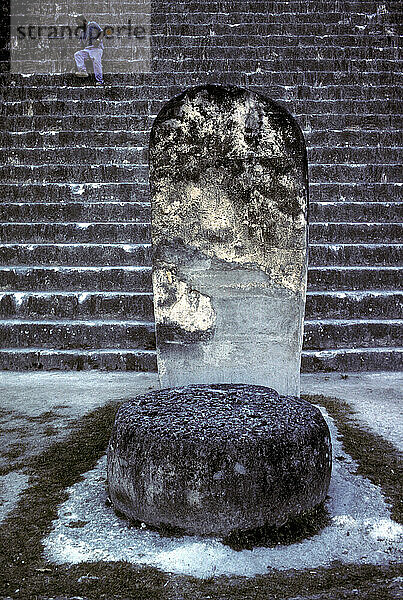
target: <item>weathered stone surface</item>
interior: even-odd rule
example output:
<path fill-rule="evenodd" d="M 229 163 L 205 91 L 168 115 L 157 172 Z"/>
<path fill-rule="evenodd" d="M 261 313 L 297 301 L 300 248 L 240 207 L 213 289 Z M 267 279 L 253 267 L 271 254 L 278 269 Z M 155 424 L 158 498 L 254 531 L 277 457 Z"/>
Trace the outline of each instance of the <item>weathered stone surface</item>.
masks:
<path fill-rule="evenodd" d="M 306 149 L 301 131 L 289 113 L 268 98 L 240 88 L 209 85 L 191 89 L 170 101 L 157 116 L 151 135 L 152 236 L 154 248 L 154 266 L 153 277 L 159 371 L 162 387 L 211 382 L 238 382 L 268 385 L 283 394 L 298 395 L 302 330 L 306 288 L 307 202 Z"/>
<path fill-rule="evenodd" d="M 305 401 L 290 397 L 281 397 L 273 390 L 260 386 L 218 384 L 193 386 L 152 392 L 129 401 L 119 409 L 108 449 L 108 480 L 109 492 L 114 508 L 131 519 L 155 526 L 174 526 L 194 534 L 216 534 L 224 536 L 235 530 L 248 530 L 265 524 L 279 526 L 291 518 L 309 510 L 324 500 L 330 480 L 331 468 L 331 446 L 329 430 L 319 410 Z"/>

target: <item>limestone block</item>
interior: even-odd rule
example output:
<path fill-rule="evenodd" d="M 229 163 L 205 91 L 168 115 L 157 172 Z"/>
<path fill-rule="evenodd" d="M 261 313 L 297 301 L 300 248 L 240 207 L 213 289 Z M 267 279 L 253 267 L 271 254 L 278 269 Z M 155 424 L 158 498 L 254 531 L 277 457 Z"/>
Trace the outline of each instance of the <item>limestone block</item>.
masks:
<path fill-rule="evenodd" d="M 299 395 L 299 374 L 306 287 L 307 253 L 307 205 L 308 199 L 306 149 L 301 131 L 289 113 L 271 100 L 241 88 L 210 85 L 191 89 L 167 103 L 157 117 L 152 130 L 150 148 L 154 297 L 157 339 L 158 367 L 162 387 L 213 382 L 237 382 L 270 386 L 285 394 Z"/>
<path fill-rule="evenodd" d="M 126 402 L 118 411 L 108 450 L 108 484 L 110 497 L 115 509 L 133 521 L 140 521 L 156 527 L 171 525 L 192 534 L 215 534 L 225 536 L 234 531 L 253 529 L 265 525 L 280 526 L 291 518 L 310 510 L 325 499 L 331 475 L 331 446 L 329 430 L 319 410 L 307 402 L 293 397 L 281 397 L 273 390 L 260 386 L 218 384 L 194 386 L 152 392 Z"/>

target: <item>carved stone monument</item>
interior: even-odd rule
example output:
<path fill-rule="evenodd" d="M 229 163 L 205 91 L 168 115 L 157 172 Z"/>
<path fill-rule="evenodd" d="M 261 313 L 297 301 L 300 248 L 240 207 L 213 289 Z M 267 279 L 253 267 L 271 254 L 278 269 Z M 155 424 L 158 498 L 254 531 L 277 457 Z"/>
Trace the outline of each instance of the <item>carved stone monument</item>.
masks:
<path fill-rule="evenodd" d="M 153 276 L 159 375 L 163 389 L 129 400 L 118 411 L 108 450 L 108 488 L 113 507 L 133 521 L 178 528 L 187 533 L 227 536 L 233 532 L 253 530 L 262 526 L 278 527 L 298 516 L 307 514 L 325 499 L 331 476 L 331 443 L 328 427 L 318 408 L 298 398 L 306 279 L 307 229 L 307 173 L 306 152 L 302 133 L 291 116 L 274 102 L 249 91 L 233 87 L 205 86 L 189 90 L 168 103 L 159 114 L 153 127 L 150 147 L 152 199 Z"/>
<path fill-rule="evenodd" d="M 152 207 L 152 236 L 154 249 L 153 278 L 158 367 L 162 388 L 198 383 L 244 383 L 269 386 L 281 394 L 299 396 L 300 366 L 306 286 L 307 254 L 307 206 L 308 198 L 306 150 L 301 130 L 288 112 L 273 101 L 245 89 L 208 85 L 189 90 L 167 103 L 158 115 L 152 131 L 150 148 Z"/>

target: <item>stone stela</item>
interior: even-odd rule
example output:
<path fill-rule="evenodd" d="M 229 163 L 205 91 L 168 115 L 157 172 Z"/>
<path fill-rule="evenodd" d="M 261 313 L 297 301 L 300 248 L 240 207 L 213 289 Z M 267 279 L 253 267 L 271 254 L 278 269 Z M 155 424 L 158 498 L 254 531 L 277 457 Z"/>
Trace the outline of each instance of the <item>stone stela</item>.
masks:
<path fill-rule="evenodd" d="M 162 387 L 209 383 L 243 383 L 268 386 L 283 394 L 300 395 L 300 369 L 307 272 L 307 212 L 308 194 L 306 148 L 300 128 L 288 112 L 268 98 L 241 88 L 207 85 L 188 90 L 168 102 L 157 116 L 151 135 L 150 148 L 154 302 L 156 325 L 158 370 Z"/>
<path fill-rule="evenodd" d="M 225 536 L 269 526 L 277 528 L 295 517 L 308 513 L 325 500 L 331 476 L 331 443 L 329 429 L 318 408 L 298 398 L 306 276 L 307 228 L 307 169 L 305 143 L 298 127 L 290 115 L 272 101 L 246 90 L 232 87 L 207 86 L 191 89 L 169 102 L 159 114 L 152 131 L 150 148 L 152 205 L 153 277 L 159 376 L 163 389 L 127 401 L 118 411 L 108 449 L 108 490 L 114 509 L 132 521 L 158 528 L 168 526 L 189 534 Z"/>

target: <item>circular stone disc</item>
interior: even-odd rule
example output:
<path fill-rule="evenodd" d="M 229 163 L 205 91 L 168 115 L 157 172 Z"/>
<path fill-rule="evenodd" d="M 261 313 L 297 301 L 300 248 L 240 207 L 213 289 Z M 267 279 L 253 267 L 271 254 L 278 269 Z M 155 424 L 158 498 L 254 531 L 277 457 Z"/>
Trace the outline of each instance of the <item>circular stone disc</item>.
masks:
<path fill-rule="evenodd" d="M 109 492 L 114 508 L 131 520 L 144 522 L 154 527 L 165 526 L 176 527 L 192 534 L 210 534 L 227 535 L 233 531 L 251 529 L 264 525 L 280 526 L 289 519 L 310 510 L 325 499 L 331 475 L 331 446 L 329 430 L 319 410 L 308 402 L 292 397 L 280 397 L 275 391 L 265 387 L 230 384 L 198 385 L 158 391 L 134 398 L 121 406 L 117 414 L 108 450 L 108 480 Z"/>

